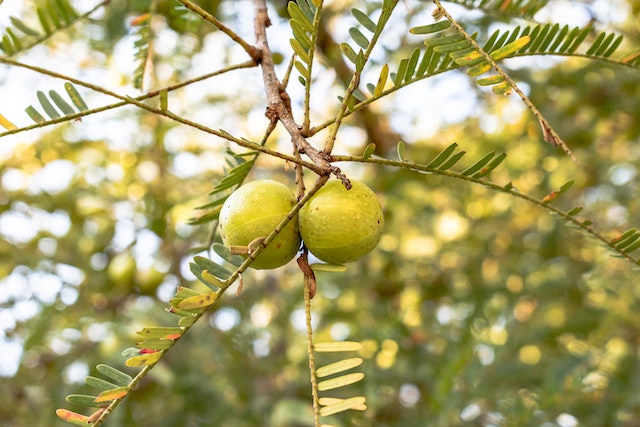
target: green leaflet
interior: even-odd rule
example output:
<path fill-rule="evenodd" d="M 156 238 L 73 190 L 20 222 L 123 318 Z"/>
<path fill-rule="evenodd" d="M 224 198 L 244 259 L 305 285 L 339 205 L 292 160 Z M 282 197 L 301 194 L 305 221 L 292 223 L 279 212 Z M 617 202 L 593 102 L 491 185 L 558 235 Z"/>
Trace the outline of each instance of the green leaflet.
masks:
<path fill-rule="evenodd" d="M 371 20 L 367 14 L 358 9 L 352 9 L 351 12 L 355 19 L 365 28 L 369 31 L 373 33 L 376 31 L 376 24 Z"/>
<path fill-rule="evenodd" d="M 91 387 L 100 391 L 111 389 L 117 387 L 118 385 L 100 378 L 91 376 L 87 376 L 85 379 L 85 383 Z"/>
<path fill-rule="evenodd" d="M 472 175 L 481 170 L 484 166 L 488 164 L 495 155 L 495 152 L 490 152 L 484 156 L 474 164 L 470 166 L 466 169 L 462 171 L 462 176 L 467 176 Z"/>
<path fill-rule="evenodd" d="M 421 26 L 411 28 L 409 31 L 412 34 L 430 34 L 442 31 L 450 27 L 450 21 L 444 20 L 439 22 L 432 24 Z"/>
<path fill-rule="evenodd" d="M 364 153 L 363 151 L 362 157 L 365 159 L 369 158 L 374 152 L 376 148 L 376 145 L 373 143 L 369 143 L 365 148 Z"/>
<path fill-rule="evenodd" d="M 53 90 L 49 90 L 49 96 L 60 110 L 61 110 L 64 115 L 71 115 L 76 114 L 74 110 L 58 93 Z"/>
<path fill-rule="evenodd" d="M 201 256 L 195 256 L 193 259 L 195 264 L 199 267 L 201 272 L 200 276 L 202 276 L 202 271 L 206 270 L 221 281 L 225 281 L 227 279 L 232 275 L 231 271 L 209 259 Z"/>
<path fill-rule="evenodd" d="M 357 28 L 353 27 L 349 29 L 349 33 L 352 38 L 356 43 L 357 45 L 363 49 L 367 49 L 370 43 L 370 42 Z"/>
<path fill-rule="evenodd" d="M 133 379 L 131 376 L 117 369 L 105 364 L 100 364 L 95 367 L 99 372 L 115 382 L 116 385 L 123 386 L 130 384 Z"/>
<path fill-rule="evenodd" d="M 55 119 L 61 117 L 59 113 L 51 103 L 44 93 L 45 92 L 39 91 L 37 93 L 37 98 L 45 112 L 51 119 Z"/>
<path fill-rule="evenodd" d="M 454 152 L 458 145 L 457 143 L 453 143 L 440 152 L 433 160 L 426 165 L 427 168 L 437 168 L 445 162 L 451 155 Z"/>
<path fill-rule="evenodd" d="M 102 407 L 106 405 L 104 403 L 96 402 L 97 396 L 78 394 L 71 394 L 66 397 L 67 402 L 78 405 L 82 406 L 95 407 Z"/>

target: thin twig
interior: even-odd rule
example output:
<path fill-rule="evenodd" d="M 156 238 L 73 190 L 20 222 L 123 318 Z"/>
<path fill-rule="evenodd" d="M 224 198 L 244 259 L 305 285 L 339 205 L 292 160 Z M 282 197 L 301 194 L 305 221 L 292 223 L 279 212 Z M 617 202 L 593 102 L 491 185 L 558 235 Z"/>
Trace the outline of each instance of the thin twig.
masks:
<path fill-rule="evenodd" d="M 513 187 L 500 185 L 482 178 L 473 178 L 473 176 L 463 175 L 462 173 L 448 170 L 442 170 L 422 164 L 406 161 L 401 161 L 391 160 L 379 157 L 369 157 L 342 155 L 332 155 L 332 162 L 356 162 L 383 165 L 407 169 L 423 173 L 427 172 L 437 175 L 445 176 L 478 184 L 490 189 L 517 197 L 540 207 L 560 216 L 566 221 L 576 226 L 595 239 L 602 243 L 619 257 L 624 258 L 636 266 L 640 266 L 640 258 L 636 259 L 629 253 L 615 246 L 615 243 L 593 228 L 588 222 L 582 221 L 577 217 L 566 212 L 543 200 L 526 194 L 519 191 Z"/>
<path fill-rule="evenodd" d="M 553 128 L 547 120 L 528 97 L 502 68 L 464 29 L 461 25 L 457 23 L 441 4 L 440 0 L 432 0 L 438 10 L 454 27 L 458 33 L 464 37 L 466 41 L 472 45 L 492 67 L 510 86 L 519 96 L 532 113 L 538 120 L 542 129 L 544 140 L 555 147 L 560 147 L 576 164 L 578 162 L 574 154 Z"/>
<path fill-rule="evenodd" d="M 212 15 L 190 0 L 177 0 L 181 3 L 188 9 L 200 16 L 205 21 L 215 26 L 219 30 L 228 36 L 245 50 L 254 61 L 260 62 L 261 56 L 260 50 L 247 42 L 232 30 Z"/>
<path fill-rule="evenodd" d="M 248 149 L 257 151 L 295 163 L 299 163 L 319 174 L 323 174 L 324 170 L 316 164 L 301 160 L 293 156 L 279 152 L 242 138 L 238 138 L 226 132 L 213 129 L 199 123 L 184 118 L 167 110 L 151 106 L 134 98 L 122 95 L 93 84 L 88 83 L 81 80 L 39 67 L 26 64 L 5 58 L 0 58 L 0 62 L 3 62 L 35 71 L 39 73 L 62 79 L 70 82 L 122 100 L 126 104 L 130 104 L 153 113 L 166 117 L 175 121 L 227 140 Z M 71 120 L 74 116 L 67 116 L 66 120 Z M 15 131 L 9 131 L 4 134 L 15 133 Z M 162 91 L 154 91 L 159 94 Z"/>
<path fill-rule="evenodd" d="M 315 427 L 320 427 L 320 409 L 318 391 L 314 354 L 313 335 L 311 304 L 311 296 L 310 277 L 306 275 L 304 277 L 304 289 L 305 311 L 307 338 L 307 346 L 309 369 L 312 394 Z"/>
<path fill-rule="evenodd" d="M 183 81 L 179 83 L 162 88 L 150 91 L 133 99 L 138 101 L 142 101 L 157 97 L 163 92 L 171 92 L 197 82 L 226 73 L 227 72 L 245 68 L 253 68 L 259 64 L 252 60 L 237 64 Z M 94 114 L 132 104 L 128 101 L 123 101 L 69 115 L 39 123 L 14 129 L 0 133 L 0 138 L 5 136 L 61 123 L 67 122 Z M 0 57 L 0 62 L 21 67 L 28 68 L 38 72 L 43 72 L 40 70 L 31 68 L 25 64 L 19 62 L 5 57 Z M 66 78 L 56 74 L 51 74 L 44 71 L 44 73 L 58 78 Z"/>

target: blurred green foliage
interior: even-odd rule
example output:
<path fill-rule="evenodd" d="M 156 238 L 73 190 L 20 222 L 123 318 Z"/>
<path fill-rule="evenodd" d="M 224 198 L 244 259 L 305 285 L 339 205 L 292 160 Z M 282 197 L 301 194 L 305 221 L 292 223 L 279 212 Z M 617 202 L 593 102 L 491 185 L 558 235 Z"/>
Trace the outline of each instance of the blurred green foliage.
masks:
<path fill-rule="evenodd" d="M 359 426 L 631 426 L 640 425 L 640 380 L 639 372 L 640 311 L 636 269 L 541 208 L 485 188 L 449 178 L 382 167 L 345 165 L 346 172 L 362 178 L 378 193 L 385 210 L 386 230 L 378 249 L 342 273 L 318 273 L 318 294 L 313 302 L 317 341 L 349 339 L 363 342 L 365 380 L 352 388 L 367 396 L 367 412 L 336 415 L 336 424 Z M 90 391 L 81 381 L 101 362 L 123 367 L 121 351 L 135 343 L 135 331 L 144 326 L 169 325 L 174 321 L 164 310 L 178 283 L 198 288 L 186 265 L 206 242 L 211 229 L 186 224 L 223 172 L 226 144 L 144 112 L 129 108 L 40 131 L 33 139 L 21 136 L 11 153 L 0 158 L 0 325 L 4 349 L 19 348 L 17 370 L 5 363 L 0 391 L 0 425 L 12 427 L 66 425 L 55 417 L 55 408 L 68 407 L 65 395 Z M 528 85 L 530 96 L 575 152 L 579 165 L 542 143 L 537 122 L 515 101 L 472 89 L 466 94 L 475 106 L 465 120 L 441 125 L 436 137 L 407 138 L 407 155 L 416 162 L 428 162 L 444 147 L 456 141 L 471 159 L 493 150 L 509 154 L 490 179 L 541 198 L 571 178 L 577 183 L 555 203 L 567 210 L 576 205 L 610 239 L 640 222 L 637 167 L 640 156 L 640 88 L 637 70 L 578 59 L 570 59 L 514 68 L 512 76 Z M 302 275 L 293 263 L 274 272 L 252 271 L 244 276 L 245 288 L 238 297 L 228 293 L 164 359 L 108 420 L 108 426 L 311 426 L 310 390 L 304 326 Z M 233 64 L 234 49 L 198 20 L 178 18 L 170 1 L 157 3 L 158 23 L 166 44 L 154 57 L 158 68 L 153 81 L 158 88 L 190 76 L 192 67 L 217 48 L 221 64 Z M 226 90 L 227 80 L 211 80 L 194 100 L 180 93 L 170 101 L 181 114 L 251 135 L 265 128 L 263 94 L 249 89 L 241 97 Z M 78 25 L 76 35 L 89 34 L 80 42 L 91 48 L 86 67 L 107 67 L 115 45 L 127 43 L 127 21 L 143 2 L 111 2 L 98 21 Z M 421 83 L 373 111 L 387 116 L 395 133 L 405 135 L 403 124 L 431 119 L 418 109 L 399 108 L 405 98 L 430 96 Z M 250 2 L 198 2 L 238 28 Z M 293 185 L 293 175 L 278 161 L 262 156 L 250 178 L 270 176 Z M 619 30 L 628 29 L 627 46 L 640 46 L 637 13 L 630 12 Z M 337 146 L 344 152 L 360 153 L 370 138 L 354 132 L 356 142 Z M 260 80 L 259 70 L 253 69 L 232 78 Z M 367 126 L 359 116 L 347 123 L 347 131 Z M 338 25 L 344 17 L 336 5 L 328 19 Z M 69 48 L 53 41 L 46 48 L 55 55 Z M 486 16 L 468 24 L 486 29 L 491 23 Z M 408 55 L 412 47 L 405 39 L 396 51 Z M 620 2 L 637 11 L 638 1 Z M 1 102 L 3 114 L 16 107 Z M 287 24 L 274 13 L 274 26 Z M 332 361 L 322 355 L 320 365 Z"/>

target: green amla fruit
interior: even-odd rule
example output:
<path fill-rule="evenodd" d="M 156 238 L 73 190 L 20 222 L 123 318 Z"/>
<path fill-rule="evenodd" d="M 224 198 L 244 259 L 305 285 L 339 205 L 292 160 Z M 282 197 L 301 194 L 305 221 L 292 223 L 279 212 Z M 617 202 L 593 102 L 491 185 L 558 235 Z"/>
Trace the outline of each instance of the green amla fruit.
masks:
<path fill-rule="evenodd" d="M 274 229 L 287 215 L 291 209 L 297 202 L 296 198 L 289 188 L 283 184 L 272 180 L 256 180 L 243 185 L 230 195 L 222 206 L 219 217 L 220 231 L 224 245 L 228 247 L 237 246 L 247 246 L 258 239 L 269 235 Z M 295 216 L 265 249 L 259 254 L 250 266 L 256 269 L 271 269 L 279 267 L 290 261 L 296 254 L 300 246 L 301 240 L 298 230 L 298 220 Z"/>
<path fill-rule="evenodd" d="M 305 204 L 299 213 L 299 222 L 300 232 L 305 245 L 310 252 L 322 261 L 334 264 L 342 264 L 354 261 L 369 253 L 376 247 L 382 235 L 384 224 L 384 218 L 381 206 L 374 192 L 362 182 L 355 180 L 351 180 L 352 188 L 348 191 L 340 180 L 330 180 Z"/>

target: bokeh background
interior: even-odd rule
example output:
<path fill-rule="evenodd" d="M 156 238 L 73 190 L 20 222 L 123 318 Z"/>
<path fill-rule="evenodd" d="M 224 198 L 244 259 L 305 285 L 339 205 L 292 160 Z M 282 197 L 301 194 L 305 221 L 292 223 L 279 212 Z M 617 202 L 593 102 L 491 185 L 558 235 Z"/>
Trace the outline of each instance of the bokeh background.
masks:
<path fill-rule="evenodd" d="M 545 210 L 477 185 L 392 168 L 343 164 L 348 175 L 365 180 L 379 194 L 388 224 L 378 249 L 342 273 L 320 273 L 313 306 L 316 340 L 354 340 L 363 342 L 365 380 L 347 390 L 367 396 L 368 411 L 336 416 L 337 426 L 640 426 L 640 313 L 637 269 Z M 0 138 L 0 425 L 13 427 L 66 425 L 55 417 L 55 408 L 85 411 L 64 401 L 67 394 L 91 392 L 83 382 L 99 362 L 124 367 L 121 351 L 135 343 L 135 332 L 145 326 L 173 325 L 175 321 L 165 309 L 178 284 L 198 287 L 187 265 L 209 240 L 211 225 L 190 225 L 215 182 L 223 177 L 228 149 L 243 151 L 218 138 L 131 106 L 85 117 L 79 121 Z M 367 112 L 350 117 L 340 133 L 335 152 L 359 154 L 372 141 L 381 155 L 392 156 L 397 140 L 406 140 L 408 157 L 426 163 L 444 147 L 456 141 L 470 162 L 490 151 L 507 152 L 507 160 L 490 178 L 540 198 L 572 178 L 576 184 L 555 203 L 566 210 L 583 205 L 583 215 L 610 239 L 640 222 L 637 192 L 640 149 L 640 82 L 638 69 L 577 58 L 542 58 L 505 61 L 506 67 L 573 150 L 580 164 L 542 142 L 538 124 L 516 97 L 502 98 L 475 86 L 464 73 L 454 72 L 422 81 L 375 104 Z M 293 263 L 279 270 L 248 272 L 241 295 L 230 292 L 179 342 L 109 419 L 108 426 L 311 426 L 301 273 Z M 95 14 L 15 59 L 65 73 L 126 95 L 141 93 L 132 86 L 136 30 L 129 22 L 149 9 L 150 1 L 113 1 Z M 157 0 L 151 23 L 155 43 L 143 90 L 159 88 L 248 59 L 239 47 L 170 0 Z M 206 80 L 169 94 L 170 110 L 186 118 L 258 141 L 267 126 L 260 70 L 253 67 Z M 329 1 L 319 67 L 312 93 L 313 121 L 320 122 L 336 111 L 346 76 L 343 61 L 330 53 L 336 42 L 347 41 L 351 7 L 374 11 L 379 2 Z M 534 19 L 583 26 L 592 19 L 596 29 L 625 33 L 621 53 L 640 46 L 640 1 L 595 1 L 549 1 Z M 31 124 L 23 108 L 37 104 L 36 91 L 61 90 L 64 81 L 0 64 L 0 112 L 19 126 Z M 374 57 L 374 64 L 396 63 L 423 42 L 406 28 L 431 22 L 429 2 L 402 1 Z M 196 1 L 252 42 L 252 1 Z M 496 28 L 506 28 L 525 21 L 461 8 L 446 2 L 452 13 L 484 39 Z M 270 3 L 272 50 L 286 58 L 277 68 L 283 75 L 290 52 L 284 1 Z M 292 173 L 281 161 L 261 156 L 249 179 L 271 177 L 294 186 Z M 10 25 L 10 14 L 37 23 L 32 7 L 41 1 L 6 1 L 0 5 L 0 30 Z M 90 109 L 114 101 L 105 96 L 81 89 Z M 294 75 L 289 87 L 298 114 L 304 92 Z M 270 145 L 289 152 L 287 136 L 279 129 Z M 72 1 L 79 12 L 90 9 L 89 1 Z M 320 365 L 333 360 L 321 355 Z"/>

